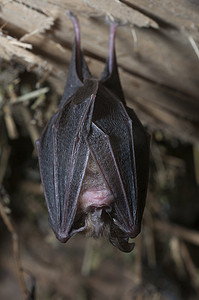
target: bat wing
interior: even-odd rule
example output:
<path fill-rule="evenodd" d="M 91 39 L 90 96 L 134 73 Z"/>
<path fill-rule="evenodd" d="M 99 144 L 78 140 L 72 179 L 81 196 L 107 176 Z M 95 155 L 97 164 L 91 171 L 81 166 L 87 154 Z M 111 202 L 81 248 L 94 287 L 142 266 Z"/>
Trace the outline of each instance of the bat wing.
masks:
<path fill-rule="evenodd" d="M 77 207 L 77 202 L 89 154 L 89 149 L 88 144 L 84 141 L 90 127 L 92 114 L 98 83 L 96 80 L 88 80 L 84 82 L 84 87 L 80 88 L 60 110 L 52 117 L 41 136 L 37 142 L 37 147 L 42 180 L 49 213 L 49 218 L 50 224 L 57 237 L 60 241 L 65 242 L 75 232 L 71 232 L 71 228 L 73 224 Z M 80 231 L 84 228 L 79 228 L 75 231 Z"/>
<path fill-rule="evenodd" d="M 149 147 L 148 138 L 143 127 L 132 110 L 130 109 L 131 117 L 122 103 L 112 96 L 113 95 L 102 86 L 98 91 L 95 103 L 93 118 L 92 129 L 88 136 L 88 141 L 89 147 L 104 177 L 106 183 L 113 195 L 115 200 L 114 204 L 114 209 L 111 216 L 114 224 L 111 226 L 110 241 L 121 250 L 128 252 L 132 250 L 134 244 L 128 244 L 128 239 L 133 238 L 140 232 L 141 222 L 145 199 L 147 186 L 148 168 L 148 159 Z"/>
<path fill-rule="evenodd" d="M 136 176 L 137 180 L 138 198 L 139 205 L 138 206 L 137 221 L 140 225 L 142 223 L 141 222 L 145 205 L 145 201 L 147 192 L 148 181 L 149 171 L 149 164 L 150 142 L 150 136 L 146 131 L 138 118 L 133 110 L 127 107 L 126 106 L 126 110 L 128 114 L 128 115 L 132 121 L 133 136 L 134 144 L 135 161 L 136 165 Z"/>

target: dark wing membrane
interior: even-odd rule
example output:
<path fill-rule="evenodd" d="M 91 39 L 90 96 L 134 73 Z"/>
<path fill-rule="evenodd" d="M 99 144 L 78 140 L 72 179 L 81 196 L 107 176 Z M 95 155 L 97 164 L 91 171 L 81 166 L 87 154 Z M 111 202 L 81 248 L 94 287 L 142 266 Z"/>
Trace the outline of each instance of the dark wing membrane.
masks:
<path fill-rule="evenodd" d="M 88 136 L 88 142 L 91 153 L 92 152 L 109 188 L 112 192 L 116 201 L 114 205 L 115 212 L 113 219 L 115 226 L 111 224 L 110 233 L 110 240 L 113 245 L 126 252 L 130 252 L 135 245 L 128 243 L 129 236 L 133 238 L 140 232 L 141 222 L 145 201 L 148 177 L 149 138 L 140 122 L 133 111 L 125 108 L 123 104 L 115 98 L 113 94 L 108 91 L 101 85 L 97 93 L 93 117 L 92 130 Z"/>
<path fill-rule="evenodd" d="M 136 223 L 142 224 L 141 223 L 142 217 L 144 209 L 147 190 L 148 182 L 149 168 L 149 164 L 150 142 L 150 136 L 146 131 L 137 117 L 134 111 L 131 109 L 127 107 L 126 109 L 128 114 L 132 121 L 133 134 L 134 146 L 136 162 L 136 175 L 137 179 L 138 195 L 138 210 Z"/>
<path fill-rule="evenodd" d="M 118 219 L 113 220 L 121 229 L 130 233 L 134 225 L 132 217 L 130 213 L 130 209 L 123 180 L 115 158 L 115 154 L 113 151 L 111 143 L 108 135 L 103 132 L 99 127 L 92 123 L 92 129 L 88 136 L 88 142 L 90 150 L 92 153 L 104 177 L 104 178 L 116 201 L 115 206 Z"/>
<path fill-rule="evenodd" d="M 120 191 L 114 192 L 114 195 L 117 194 L 117 199 L 115 207 L 117 214 L 117 220 L 115 221 L 122 230 L 128 232 L 130 236 L 134 236 L 136 223 L 135 223 L 137 211 L 137 200 L 136 171 L 134 151 L 134 147 L 132 137 L 132 131 L 131 120 L 128 116 L 124 107 L 121 102 L 116 99 L 113 95 L 102 86 L 99 89 L 97 94 L 93 116 L 94 123 L 101 129 L 103 133 L 109 137 L 106 147 L 110 147 L 111 151 L 110 156 L 114 157 L 117 168 L 117 173 L 110 167 L 106 176 L 112 178 L 112 172 L 114 173 L 113 177 L 117 177 L 120 184 L 118 183 L 115 188 L 120 186 Z M 97 155 L 102 155 L 103 150 L 103 142 L 98 148 Z M 114 184 L 110 180 L 109 184 L 113 186 L 110 190 L 114 190 Z"/>
<path fill-rule="evenodd" d="M 53 159 L 54 161 L 53 150 L 53 135 L 52 133 L 53 129 L 52 129 L 58 115 L 58 111 L 56 114 L 52 116 L 52 117 L 48 123 L 39 139 L 36 141 L 36 145 L 37 149 L 40 168 L 40 172 L 43 186 L 44 190 L 45 197 L 47 201 L 48 210 L 49 214 L 49 219 L 50 219 L 52 223 L 56 225 L 56 220 L 55 213 L 56 209 L 55 205 L 54 184 L 54 164 Z"/>
<path fill-rule="evenodd" d="M 94 123 L 106 134 L 109 136 L 112 149 L 122 180 L 126 194 L 128 205 L 122 200 L 118 201 L 118 204 L 116 208 L 119 216 L 122 230 L 123 218 L 125 213 L 125 218 L 128 222 L 128 227 L 124 226 L 126 228 L 126 232 L 130 232 L 132 237 L 137 235 L 139 233 L 140 229 L 147 188 L 148 174 L 149 139 L 142 125 L 132 110 L 125 108 L 121 101 L 118 101 L 104 86 L 100 86 L 97 94 L 95 108 L 93 116 Z"/>
<path fill-rule="evenodd" d="M 88 145 L 86 144 L 84 140 L 90 125 L 97 86 L 97 82 L 95 80 L 86 82 L 84 87 L 79 90 L 61 110 L 51 120 L 38 142 L 39 158 L 42 180 L 49 212 L 51 226 L 55 233 L 58 239 L 64 242 L 70 237 L 70 230 L 72 226 L 76 211 L 76 205 L 84 174 L 89 153 Z"/>

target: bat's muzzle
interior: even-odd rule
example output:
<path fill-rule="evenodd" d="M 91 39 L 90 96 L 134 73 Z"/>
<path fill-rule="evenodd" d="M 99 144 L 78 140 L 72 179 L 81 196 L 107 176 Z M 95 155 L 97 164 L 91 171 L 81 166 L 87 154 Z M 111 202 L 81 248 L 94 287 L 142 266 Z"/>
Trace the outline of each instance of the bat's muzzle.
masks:
<path fill-rule="evenodd" d="M 111 210 L 112 212 L 112 207 L 110 206 L 105 206 L 99 207 L 91 206 L 87 208 L 86 223 L 86 230 L 88 234 L 89 235 L 95 238 L 97 238 L 103 235 L 107 231 L 107 227 L 111 226 L 109 225 L 111 220 L 110 215 Z"/>

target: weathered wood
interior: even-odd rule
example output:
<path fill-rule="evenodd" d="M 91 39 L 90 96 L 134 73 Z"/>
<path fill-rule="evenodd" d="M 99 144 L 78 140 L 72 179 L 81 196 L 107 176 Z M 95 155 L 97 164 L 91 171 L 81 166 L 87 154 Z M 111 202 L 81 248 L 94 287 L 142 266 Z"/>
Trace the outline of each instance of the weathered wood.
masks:
<path fill-rule="evenodd" d="M 0 37 L 0 56 L 5 59 L 20 62 L 30 69 L 38 73 L 42 78 L 47 72 L 51 73 L 49 79 L 60 93 L 63 91 L 74 35 L 71 22 L 65 15 L 65 10 L 71 10 L 79 16 L 82 34 L 82 42 L 89 66 L 96 77 L 103 69 L 103 63 L 108 53 L 109 27 L 105 19 L 107 15 L 118 20 L 122 24 L 127 23 L 118 29 L 116 45 L 121 78 L 128 104 L 138 112 L 144 123 L 153 129 L 161 129 L 169 131 L 173 135 L 187 141 L 197 142 L 199 137 L 199 60 L 190 41 L 190 37 L 195 43 L 196 47 L 199 46 L 199 20 L 198 16 L 199 6 L 198 1 L 169 1 L 152 0 L 148 1 L 140 0 L 104 1 L 76 0 L 72 1 L 64 0 L 40 0 L 6 1 L 1 0 L 0 25 L 6 24 Z"/>

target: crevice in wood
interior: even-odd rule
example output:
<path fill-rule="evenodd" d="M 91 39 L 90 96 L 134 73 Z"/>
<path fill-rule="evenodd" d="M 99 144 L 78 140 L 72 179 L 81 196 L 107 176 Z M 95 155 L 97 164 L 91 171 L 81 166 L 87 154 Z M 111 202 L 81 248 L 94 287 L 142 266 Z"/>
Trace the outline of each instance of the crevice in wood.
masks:
<path fill-rule="evenodd" d="M 125 0 L 120 0 L 120 2 L 121 2 L 128 6 L 138 11 L 144 15 L 145 15 L 156 22 L 161 28 L 168 29 L 177 30 L 177 27 L 173 24 L 170 23 L 166 21 L 154 14 L 150 12 L 145 9 L 144 9 L 137 5 Z"/>
<path fill-rule="evenodd" d="M 44 15 L 44 16 L 49 17 L 44 11 L 39 9 L 27 4 L 28 3 L 25 3 L 22 1 L 13 0 L 13 2 L 16 2 L 17 4 L 22 5 L 32 10 Z"/>

